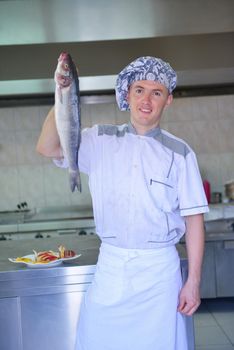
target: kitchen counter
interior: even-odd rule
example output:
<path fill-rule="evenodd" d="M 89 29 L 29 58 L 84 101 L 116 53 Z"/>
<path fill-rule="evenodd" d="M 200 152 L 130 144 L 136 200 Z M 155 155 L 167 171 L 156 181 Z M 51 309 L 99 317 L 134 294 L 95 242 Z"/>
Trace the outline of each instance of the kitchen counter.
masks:
<path fill-rule="evenodd" d="M 42 239 L 26 239 L 22 241 L 2 241 L 0 244 L 0 283 L 2 279 L 2 273 L 9 271 L 12 275 L 14 272 L 37 271 L 39 269 L 30 269 L 22 265 L 13 263 L 8 260 L 9 257 L 14 258 L 18 256 L 22 256 L 33 253 L 33 250 L 39 251 L 48 250 L 53 250 L 58 251 L 58 245 L 64 245 L 68 249 L 72 249 L 78 254 L 83 254 L 74 262 L 70 262 L 64 263 L 60 266 L 49 269 L 41 269 L 45 272 L 51 270 L 57 269 L 61 269 L 61 267 L 79 267 L 89 265 L 95 265 L 97 261 L 97 257 L 99 249 L 100 243 L 99 238 L 95 235 L 84 236 L 80 237 L 72 235 L 67 234 L 66 236 L 52 238 Z"/>
<path fill-rule="evenodd" d="M 29 271 L 29 272 L 42 270 L 45 274 L 48 271 L 64 268 L 75 267 L 79 268 L 96 264 L 100 245 L 100 240 L 97 235 L 77 236 L 67 234 L 66 236 L 44 239 L 32 239 L 21 241 L 2 241 L 0 245 L 0 282 L 4 279 L 3 276 L 8 272 L 13 275 L 17 272 L 22 272 Z M 48 268 L 38 269 L 32 269 L 28 268 L 23 265 L 13 263 L 8 260 L 9 257 L 13 258 L 30 254 L 35 250 L 38 251 L 49 250 L 53 250 L 57 251 L 59 245 L 64 245 L 68 249 L 73 249 L 76 253 L 82 255 L 74 262 L 68 262 L 64 263 L 60 266 L 47 269 Z M 186 260 L 186 252 L 184 247 L 180 243 L 177 247 L 179 254 L 182 260 Z"/>
<path fill-rule="evenodd" d="M 234 218 L 234 202 L 227 202 L 229 203 L 210 204 L 209 205 L 209 212 L 204 214 L 204 220 L 208 222 L 209 221 L 223 219 Z"/>
<path fill-rule="evenodd" d="M 42 288 L 41 281 L 42 276 L 44 280 L 43 284 L 45 288 L 47 284 L 46 278 L 51 278 L 65 276 L 70 274 L 74 275 L 94 272 L 99 251 L 100 241 L 97 235 L 91 235 L 78 237 L 74 237 L 74 235 L 67 235 L 62 237 L 49 238 L 45 240 L 41 239 L 33 239 L 21 241 L 2 241 L 0 245 L 0 297 L 7 297 L 20 294 L 25 287 L 24 282 L 25 281 L 33 278 L 34 287 L 36 287 L 38 281 L 40 288 Z M 29 268 L 22 264 L 11 263 L 8 259 L 9 257 L 14 258 L 26 255 L 33 253 L 33 250 L 39 251 L 48 250 L 58 250 L 58 246 L 62 244 L 68 249 L 71 249 L 82 256 L 71 262 L 66 262 L 59 266 L 55 267 L 34 269 L 36 268 Z M 182 245 L 178 245 L 177 248 L 181 258 L 182 264 L 186 264 L 186 253 L 185 249 Z"/>
<path fill-rule="evenodd" d="M 74 350 L 77 320 L 82 299 L 84 294 L 92 280 L 95 269 L 100 242 L 97 236 L 74 237 L 69 235 L 65 237 L 59 237 L 42 240 L 6 241 L 1 242 L 0 249 L 0 348 L 11 350 L 38 350 L 42 348 L 46 350 L 53 348 L 60 350 Z M 33 249 L 38 251 L 52 249 L 56 250 L 59 244 L 65 245 L 67 249 L 72 249 L 83 255 L 72 263 L 64 263 L 60 266 L 47 268 L 31 269 L 25 266 L 9 262 L 7 257 L 16 257 L 31 253 Z"/>
<path fill-rule="evenodd" d="M 1 241 L 0 247 L 0 348 L 11 350 L 37 350 L 41 349 L 48 350 L 52 348 L 60 350 L 74 350 L 77 322 L 81 303 L 84 294 L 92 281 L 99 250 L 100 240 L 96 235 L 82 236 L 67 235 L 60 237 L 36 240 L 12 241 Z M 52 249 L 56 251 L 59 244 L 65 245 L 67 249 L 72 249 L 82 256 L 71 263 L 64 263 L 60 266 L 47 268 L 31 269 L 21 265 L 9 262 L 7 257 L 15 257 L 30 254 L 34 248 L 37 251 Z M 183 246 L 177 245 L 181 261 L 182 278 L 186 280 L 187 270 L 187 263 L 185 250 Z M 193 319 L 188 317 L 186 321 L 189 337 L 190 350 L 194 350 Z"/>
<path fill-rule="evenodd" d="M 94 229 L 95 227 L 92 208 L 88 207 L 71 206 L 65 207 L 54 207 L 37 208 L 25 211 L 0 212 L 0 234 L 5 235 L 6 238 L 10 238 L 17 239 L 17 234 L 35 232 L 49 232 L 63 230 L 81 230 L 84 228 Z"/>

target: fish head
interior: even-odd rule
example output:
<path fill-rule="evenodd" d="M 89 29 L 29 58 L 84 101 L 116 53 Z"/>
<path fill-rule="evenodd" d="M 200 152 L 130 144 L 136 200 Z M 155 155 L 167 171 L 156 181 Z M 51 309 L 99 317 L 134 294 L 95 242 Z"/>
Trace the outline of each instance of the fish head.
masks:
<path fill-rule="evenodd" d="M 62 88 L 63 87 L 67 87 L 71 85 L 73 79 L 74 71 L 74 64 L 71 57 L 68 53 L 64 52 L 62 52 L 59 57 L 58 60 L 58 62 L 55 74 L 55 80 L 58 85 Z"/>

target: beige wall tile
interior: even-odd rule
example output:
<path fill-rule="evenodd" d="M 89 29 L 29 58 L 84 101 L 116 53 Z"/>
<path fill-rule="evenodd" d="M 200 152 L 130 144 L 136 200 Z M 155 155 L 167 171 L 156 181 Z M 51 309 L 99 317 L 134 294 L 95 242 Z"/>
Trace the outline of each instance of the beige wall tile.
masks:
<path fill-rule="evenodd" d="M 15 130 L 15 120 L 14 113 L 15 109 L 13 108 L 0 108 L 0 131 L 11 131 Z"/>
<path fill-rule="evenodd" d="M 56 167 L 54 164 L 49 164 L 47 165 L 43 165 L 43 179 L 44 183 L 45 199 L 46 205 L 61 205 L 65 204 L 67 205 L 71 205 L 70 195 L 69 178 L 68 170 Z M 55 199 L 59 199 L 60 197 L 60 201 L 54 202 Z"/>
<path fill-rule="evenodd" d="M 15 133 L 16 155 L 17 155 L 16 164 L 21 165 L 42 164 L 43 160 L 41 159 L 43 159 L 36 151 L 36 145 L 39 135 L 39 131 L 25 131 L 21 130 L 23 131 L 16 131 Z"/>
<path fill-rule="evenodd" d="M 234 115 L 233 118 L 220 120 L 217 121 L 217 125 L 218 135 L 220 146 L 220 152 L 225 153 L 223 152 L 231 153 L 229 152 L 234 152 Z"/>
<path fill-rule="evenodd" d="M 227 182 L 234 179 L 234 153 L 225 153 L 220 155 L 220 159 L 221 177 L 221 181 L 223 185 Z"/>
<path fill-rule="evenodd" d="M 175 98 L 172 103 L 172 104 L 167 107 L 164 109 L 164 113 L 162 117 L 165 121 L 166 122 L 177 122 L 183 121 L 194 120 L 193 111 L 191 102 L 191 98 Z"/>
<path fill-rule="evenodd" d="M 60 194 L 56 194 L 46 195 L 46 206 L 70 206 L 71 204 L 70 198 L 68 194 L 64 194 L 61 192 Z"/>
<path fill-rule="evenodd" d="M 31 107 L 19 107 L 15 108 L 15 114 L 14 112 L 15 118 L 15 126 L 16 130 L 20 131 L 33 130 L 38 130 L 41 126 L 40 116 L 39 111 L 39 107 L 35 106 Z"/>
<path fill-rule="evenodd" d="M 234 95 L 226 95 L 222 96 L 218 96 L 217 98 L 218 110 L 219 119 L 222 120 L 226 119 L 227 118 L 234 118 Z"/>
<path fill-rule="evenodd" d="M 12 165 L 13 167 L 16 163 L 16 150 L 17 146 L 15 140 L 15 132 L 13 131 L 1 131 L 0 129 L 0 166 L 7 166 Z"/>
<path fill-rule="evenodd" d="M 198 154 L 197 157 L 200 171 L 203 179 L 207 179 L 210 183 L 211 187 L 211 192 L 222 192 L 223 190 L 221 174 L 221 165 L 220 158 L 219 154 L 218 156 L 214 154 Z"/>
<path fill-rule="evenodd" d="M 19 195 L 18 172 L 16 167 L 12 166 L 1 166 L 0 171 L 0 187 L 1 191 L 0 202 L 0 210 L 13 210 L 17 209 L 17 204 L 20 202 Z"/>
<path fill-rule="evenodd" d="M 116 118 L 115 109 L 113 106 L 113 104 L 96 104 L 94 105 L 90 105 L 90 113 L 91 121 L 92 125 L 97 124 L 116 124 Z"/>
<path fill-rule="evenodd" d="M 220 151 L 220 146 L 218 134 L 218 129 L 216 123 L 210 123 L 209 121 L 203 120 L 205 121 L 199 121 L 192 123 L 194 131 L 194 145 L 197 153 L 208 153 L 212 154 L 219 153 Z"/>
<path fill-rule="evenodd" d="M 218 136 L 218 131 L 216 123 L 211 123 L 207 121 L 192 121 L 190 122 L 184 122 L 168 123 L 168 128 L 169 132 L 170 132 L 176 136 L 181 138 L 187 142 L 193 149 L 197 153 L 220 153 L 220 146 Z"/>
<path fill-rule="evenodd" d="M 116 123 L 119 125 L 124 124 L 129 122 L 130 118 L 130 113 L 127 111 L 120 111 L 117 105 L 117 104 L 114 105 L 116 116 Z"/>
<path fill-rule="evenodd" d="M 218 119 L 218 108 L 217 97 L 215 96 L 207 96 L 203 97 L 195 97 L 191 99 L 191 105 L 193 110 L 194 120 L 198 121 L 202 121 L 206 120 L 212 122 Z"/>
<path fill-rule="evenodd" d="M 45 196 L 43 172 L 43 166 L 27 165 L 22 166 L 18 166 L 18 174 L 19 190 L 19 194 L 20 202 L 27 201 L 29 208 L 32 208 L 41 206 L 45 206 Z"/>
<path fill-rule="evenodd" d="M 39 118 L 38 125 L 39 129 L 41 129 L 44 122 L 47 116 L 47 115 L 52 107 L 54 106 L 51 105 L 42 105 L 44 106 L 39 106 Z"/>
<path fill-rule="evenodd" d="M 92 127 L 92 123 L 90 113 L 90 105 L 81 105 L 81 128 L 83 129 L 88 127 Z"/>

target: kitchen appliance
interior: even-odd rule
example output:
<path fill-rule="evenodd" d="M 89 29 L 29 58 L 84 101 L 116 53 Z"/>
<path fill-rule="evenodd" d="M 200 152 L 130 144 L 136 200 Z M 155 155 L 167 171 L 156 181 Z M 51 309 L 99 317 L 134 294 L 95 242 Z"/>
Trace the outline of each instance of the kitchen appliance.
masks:
<path fill-rule="evenodd" d="M 203 181 L 203 185 L 205 193 L 207 200 L 208 203 L 210 203 L 211 199 L 211 191 L 210 184 L 208 180 L 204 179 Z"/>
<path fill-rule="evenodd" d="M 234 201 L 234 180 L 231 180 L 225 184 L 225 192 L 226 196 L 229 200 L 230 201 Z"/>

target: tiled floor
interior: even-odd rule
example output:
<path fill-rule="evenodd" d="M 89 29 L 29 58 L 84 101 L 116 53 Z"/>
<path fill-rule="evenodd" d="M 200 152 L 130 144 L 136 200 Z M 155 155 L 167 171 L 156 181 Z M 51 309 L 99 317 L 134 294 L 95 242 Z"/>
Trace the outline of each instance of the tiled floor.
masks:
<path fill-rule="evenodd" d="M 195 338 L 196 350 L 234 350 L 234 298 L 218 298 L 216 299 L 203 299 L 201 304 L 198 310 L 194 316 Z"/>

